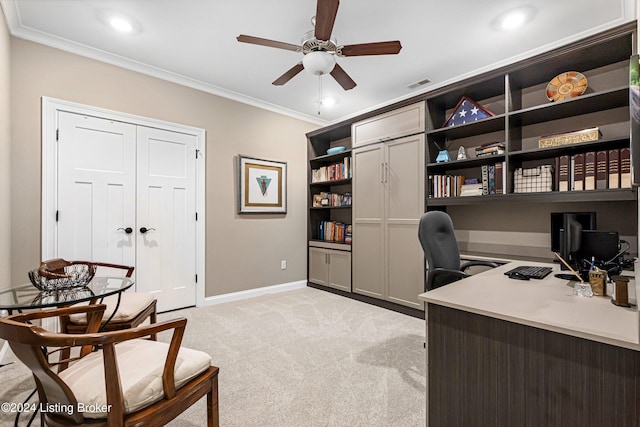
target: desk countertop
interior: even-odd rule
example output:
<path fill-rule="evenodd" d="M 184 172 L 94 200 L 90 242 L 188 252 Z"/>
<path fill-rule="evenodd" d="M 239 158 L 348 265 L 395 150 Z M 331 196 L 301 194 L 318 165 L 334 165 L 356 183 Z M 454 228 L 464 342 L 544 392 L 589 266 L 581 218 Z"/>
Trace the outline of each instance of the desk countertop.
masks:
<path fill-rule="evenodd" d="M 640 314 L 636 305 L 629 308 L 618 307 L 611 303 L 610 296 L 596 296 L 588 298 L 573 295 L 572 282 L 554 277 L 560 269 L 558 265 L 527 261 L 513 261 L 494 269 L 488 270 L 470 277 L 433 290 L 420 295 L 420 299 L 431 304 L 435 304 L 565 334 L 636 350 L 640 350 Z M 553 273 L 541 280 L 532 279 L 528 281 L 509 279 L 504 273 L 518 265 L 544 265 L 553 267 Z M 633 279 L 630 284 L 629 295 L 632 303 L 636 302 L 635 284 Z"/>

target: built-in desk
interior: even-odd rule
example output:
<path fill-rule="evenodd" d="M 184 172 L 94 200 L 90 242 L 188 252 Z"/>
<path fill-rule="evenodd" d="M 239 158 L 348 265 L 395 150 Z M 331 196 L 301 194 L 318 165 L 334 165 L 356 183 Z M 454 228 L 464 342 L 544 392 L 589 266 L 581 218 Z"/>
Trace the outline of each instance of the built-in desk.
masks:
<path fill-rule="evenodd" d="M 524 281 L 510 279 L 503 273 L 518 265 L 549 265 L 559 272 L 559 265 L 525 261 L 515 261 L 420 295 L 420 299 L 426 302 L 428 387 L 427 392 L 427 426 L 459 426 L 639 426 L 640 415 L 640 315 L 636 307 L 624 308 L 613 305 L 610 297 L 575 297 L 569 282 L 550 275 L 544 279 Z M 635 282 L 630 283 L 630 297 L 635 304 Z"/>

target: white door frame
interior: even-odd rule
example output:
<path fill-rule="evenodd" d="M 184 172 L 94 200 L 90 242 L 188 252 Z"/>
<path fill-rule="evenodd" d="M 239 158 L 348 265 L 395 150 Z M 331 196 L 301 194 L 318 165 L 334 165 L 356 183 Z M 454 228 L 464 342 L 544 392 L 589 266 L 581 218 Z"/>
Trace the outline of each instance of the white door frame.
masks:
<path fill-rule="evenodd" d="M 58 111 L 63 111 L 165 130 L 192 135 L 197 138 L 198 161 L 196 167 L 196 206 L 198 217 L 196 224 L 196 272 L 198 279 L 196 286 L 196 306 L 205 306 L 205 247 L 206 225 L 205 202 L 205 154 L 206 142 L 204 129 L 169 122 L 81 104 L 42 96 L 42 232 L 41 259 L 50 259 L 55 257 L 57 244 L 56 221 L 57 201 L 57 154 L 56 131 L 58 127 L 57 118 Z"/>

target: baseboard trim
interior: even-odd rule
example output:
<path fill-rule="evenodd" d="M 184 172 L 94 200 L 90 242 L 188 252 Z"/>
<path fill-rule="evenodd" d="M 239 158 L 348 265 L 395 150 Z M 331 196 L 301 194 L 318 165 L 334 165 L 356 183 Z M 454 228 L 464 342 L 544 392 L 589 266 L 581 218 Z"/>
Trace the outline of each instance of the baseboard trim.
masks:
<path fill-rule="evenodd" d="M 256 297 L 260 296 L 303 288 L 307 286 L 307 280 L 303 280 L 301 281 L 291 282 L 242 291 L 208 297 L 205 298 L 203 306 L 209 306 Z"/>
<path fill-rule="evenodd" d="M 309 282 L 308 283 L 309 287 L 321 290 L 340 295 L 344 297 L 373 305 L 400 313 L 413 317 L 424 319 L 425 317 L 425 311 L 405 306 L 388 301 L 382 300 L 364 295 L 344 291 Z"/>

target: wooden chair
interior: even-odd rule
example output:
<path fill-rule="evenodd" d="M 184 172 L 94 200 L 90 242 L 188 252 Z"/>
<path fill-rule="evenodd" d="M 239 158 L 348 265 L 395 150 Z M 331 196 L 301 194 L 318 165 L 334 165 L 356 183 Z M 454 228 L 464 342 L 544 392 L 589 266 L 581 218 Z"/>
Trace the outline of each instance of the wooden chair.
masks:
<path fill-rule="evenodd" d="M 156 305 L 157 301 L 152 294 L 126 291 L 119 295 L 108 296 L 101 302 L 107 306 L 103 318 L 103 322 L 100 328 L 101 331 L 111 331 L 134 328 L 142 324 L 148 318 L 151 324 L 156 323 L 157 319 Z M 40 275 L 53 278 L 65 277 L 65 268 L 77 264 L 87 264 L 95 268 L 102 267 L 114 269 L 125 270 L 125 277 L 131 277 L 135 267 L 115 264 L 85 261 L 68 261 L 58 258 L 41 262 Z M 83 314 L 78 314 L 71 316 L 60 316 L 61 331 L 65 333 L 84 333 L 87 328 L 87 317 Z M 96 304 L 99 299 L 94 299 L 89 304 Z M 155 335 L 150 338 L 156 340 Z M 118 305 L 118 297 L 120 300 Z"/>
<path fill-rule="evenodd" d="M 41 425 L 54 426 L 106 425 L 110 427 L 129 426 L 163 426 L 206 395 L 207 399 L 207 427 L 219 426 L 218 399 L 218 368 L 211 365 L 210 356 L 203 352 L 180 347 L 187 320 L 182 318 L 127 330 L 97 333 L 106 305 L 98 305 L 78 306 L 13 315 L 0 319 L 0 337 L 8 342 L 15 355 L 33 372 L 40 401 L 48 411 L 41 413 Z M 30 322 L 50 317 L 74 315 L 81 312 L 88 317 L 88 334 L 67 334 L 50 332 Z M 58 362 L 49 362 L 48 348 L 74 347 L 79 356 Z M 174 330 L 169 344 L 141 338 L 167 330 Z M 56 372 L 56 365 L 70 365 Z"/>

